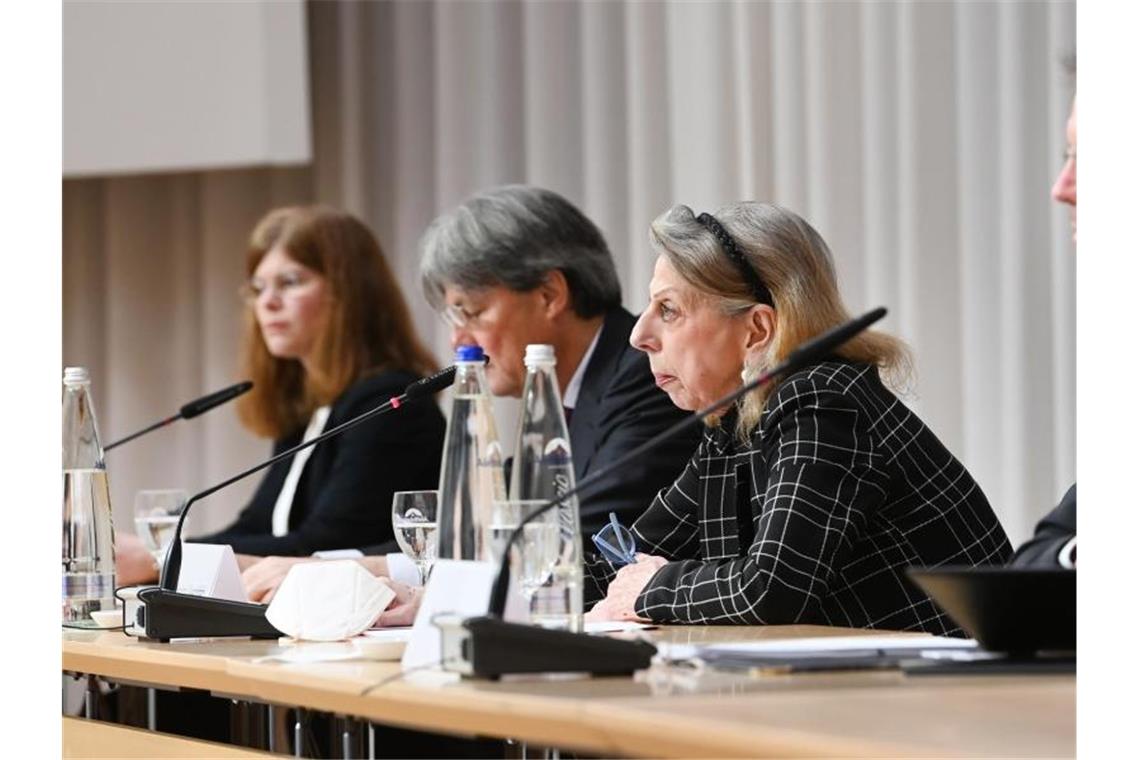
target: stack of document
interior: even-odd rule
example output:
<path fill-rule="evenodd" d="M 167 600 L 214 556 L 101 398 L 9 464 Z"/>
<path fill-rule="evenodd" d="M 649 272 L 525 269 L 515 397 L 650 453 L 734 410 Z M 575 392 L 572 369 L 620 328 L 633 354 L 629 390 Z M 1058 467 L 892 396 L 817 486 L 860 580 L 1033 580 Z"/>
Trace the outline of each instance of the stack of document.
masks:
<path fill-rule="evenodd" d="M 699 646 L 689 645 L 660 647 L 659 655 L 671 661 L 699 661 L 717 669 L 785 672 L 896 667 L 904 660 L 927 658 L 945 659 L 974 658 L 982 655 L 975 640 L 924 635 L 906 636 L 883 635 L 802 638 L 723 643 Z"/>

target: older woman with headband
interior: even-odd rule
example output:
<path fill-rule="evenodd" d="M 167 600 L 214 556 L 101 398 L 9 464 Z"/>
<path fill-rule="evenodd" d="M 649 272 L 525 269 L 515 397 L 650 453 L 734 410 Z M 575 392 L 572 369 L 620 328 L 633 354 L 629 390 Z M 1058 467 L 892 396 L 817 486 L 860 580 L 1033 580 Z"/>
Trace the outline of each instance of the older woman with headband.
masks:
<path fill-rule="evenodd" d="M 640 617 L 663 623 L 820 624 L 957 634 L 957 626 L 904 576 L 907 566 L 1002 564 L 1011 553 L 1009 540 L 978 484 L 928 427 L 882 383 L 903 381 L 909 362 L 904 344 L 882 333 L 866 332 L 846 344 L 831 357 L 758 390 L 707 421 L 703 441 L 674 485 L 662 491 L 631 528 L 639 553 L 636 562 L 617 569 L 599 557 L 587 561 L 586 596 L 605 597 L 589 613 L 595 619 Z M 817 232 L 797 215 L 774 205 L 746 202 L 697 216 L 687 206 L 676 206 L 652 223 L 651 241 L 659 255 L 650 287 L 650 301 L 631 335 L 631 344 L 648 354 L 657 383 L 680 409 L 693 410 L 707 406 L 786 357 L 798 344 L 846 320 L 829 249 Z"/>

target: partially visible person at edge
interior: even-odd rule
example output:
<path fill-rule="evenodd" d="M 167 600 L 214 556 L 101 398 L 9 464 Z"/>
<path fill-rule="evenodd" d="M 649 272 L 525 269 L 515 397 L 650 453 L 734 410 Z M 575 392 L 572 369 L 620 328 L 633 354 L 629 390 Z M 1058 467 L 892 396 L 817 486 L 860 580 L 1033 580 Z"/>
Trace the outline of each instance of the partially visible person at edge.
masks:
<path fill-rule="evenodd" d="M 1037 523 L 1033 536 L 1018 548 L 1011 562 L 1012 566 L 1039 568 L 1076 568 L 1077 523 L 1076 485 L 1073 483 L 1055 508 Z M 1074 245 L 1077 237 L 1077 193 L 1076 170 L 1077 120 L 1076 97 L 1074 97 L 1066 128 L 1066 148 L 1063 165 L 1052 187 L 1051 193 L 1054 200 L 1069 206 Z"/>
<path fill-rule="evenodd" d="M 909 566 L 1004 564 L 1012 546 L 980 487 L 928 427 L 882 383 L 903 381 L 908 364 L 906 347 L 893 337 L 869 330 L 825 358 L 751 394 L 708 420 L 702 443 L 679 478 L 632 525 L 638 561 L 617 569 L 599 556 L 587 561 L 586 595 L 597 602 L 587 619 L 644 619 L 658 623 L 815 624 L 961 635 L 959 627 L 904 575 Z M 799 216 L 778 206 L 744 201 L 698 217 L 685 205 L 676 206 L 653 222 L 651 236 L 658 255 L 647 307 L 631 334 L 631 343 L 647 354 L 658 383 L 681 410 L 701 409 L 785 358 L 800 343 L 850 318 L 841 302 L 831 253 L 821 236 Z"/>
<path fill-rule="evenodd" d="M 436 370 L 437 363 L 415 334 L 408 307 L 376 240 L 368 228 L 353 216 L 329 208 L 296 206 L 271 210 L 253 229 L 246 257 L 244 375 L 254 382 L 254 388 L 237 402 L 242 423 L 255 434 L 273 439 L 276 454 L 364 412 L 404 390 L 409 383 Z M 250 566 L 262 555 L 309 555 L 317 551 L 392 540 L 389 505 L 394 491 L 435 488 L 446 423 L 436 404 L 427 398 L 414 409 L 365 423 L 268 469 L 251 500 L 232 525 L 219 532 L 189 540 L 230 544 L 239 555 L 239 565 Z M 120 534 L 116 560 L 121 584 L 148 582 L 157 576 L 156 564 L 135 535 Z"/>
<path fill-rule="evenodd" d="M 451 344 L 480 344 L 490 360 L 485 372 L 492 395 L 520 398 L 525 380 L 525 345 L 539 342 L 553 345 L 557 362 L 556 373 L 566 411 L 575 476 L 579 481 L 684 417 L 656 385 L 645 355 L 631 348 L 628 337 L 637 319 L 621 306 L 621 291 L 612 255 L 599 229 L 580 210 L 556 192 L 514 184 L 479 193 L 433 221 L 421 240 L 421 280 L 427 300 L 442 314 L 451 329 Z M 607 521 L 611 511 L 629 525 L 680 472 L 699 441 L 699 431 L 688 430 L 579 497 L 584 546 Z M 402 602 L 418 594 L 404 585 L 416 583 L 415 568 L 394 546 L 382 546 L 365 551 L 392 553 L 360 559 L 375 574 L 393 578 Z M 270 558 L 247 570 L 243 577 L 252 598 L 267 601 L 296 559 Z M 399 621 L 410 608 L 405 605 L 383 615 L 380 622 Z"/>

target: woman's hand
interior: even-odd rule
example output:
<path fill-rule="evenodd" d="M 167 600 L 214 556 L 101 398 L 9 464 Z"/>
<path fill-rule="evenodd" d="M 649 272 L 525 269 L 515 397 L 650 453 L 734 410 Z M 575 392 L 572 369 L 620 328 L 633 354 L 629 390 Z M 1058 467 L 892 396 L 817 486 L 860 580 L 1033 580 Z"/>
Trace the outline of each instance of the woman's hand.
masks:
<path fill-rule="evenodd" d="M 390 604 L 378 617 L 374 625 L 383 627 L 412 625 L 421 603 L 423 592 L 423 587 L 413 587 L 391 579 L 384 580 L 396 593 L 396 597 Z"/>
<path fill-rule="evenodd" d="M 158 565 L 151 552 L 137 535 L 125 532 L 116 534 L 115 549 L 116 583 L 120 586 L 126 586 L 143 584 L 158 581 Z"/>
<path fill-rule="evenodd" d="M 303 562 L 318 561 L 311 557 L 294 557 L 272 556 L 258 559 L 243 570 L 241 578 L 250 601 L 267 604 L 271 601 L 280 585 L 289 571 L 295 565 Z"/>
<path fill-rule="evenodd" d="M 264 559 L 262 556 L 241 554 L 242 553 L 235 553 L 235 558 L 240 572 L 244 573 L 247 569 L 260 562 Z"/>
<path fill-rule="evenodd" d="M 635 562 L 620 569 L 608 588 L 606 598 L 595 605 L 584 618 L 591 622 L 610 620 L 640 620 L 635 611 L 635 603 L 649 581 L 668 561 L 663 557 L 637 553 Z"/>

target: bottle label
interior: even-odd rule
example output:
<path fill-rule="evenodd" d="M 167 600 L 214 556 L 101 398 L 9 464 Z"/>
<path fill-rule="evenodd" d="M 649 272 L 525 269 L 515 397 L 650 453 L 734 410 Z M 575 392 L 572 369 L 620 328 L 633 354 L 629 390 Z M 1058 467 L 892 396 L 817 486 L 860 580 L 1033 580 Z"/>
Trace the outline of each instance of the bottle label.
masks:
<path fill-rule="evenodd" d="M 95 600 L 113 597 L 114 575 L 109 573 L 98 573 L 86 572 L 84 573 L 64 573 L 62 581 L 62 594 L 64 599 L 78 599 Z"/>
<path fill-rule="evenodd" d="M 482 457 L 477 457 L 476 464 L 481 467 L 502 468 L 503 460 L 500 444 L 496 441 L 490 441 L 487 445 Z"/>
<path fill-rule="evenodd" d="M 548 466 L 567 466 L 571 464 L 572 460 L 570 447 L 568 441 L 562 438 L 552 438 L 544 447 L 542 463 Z"/>

